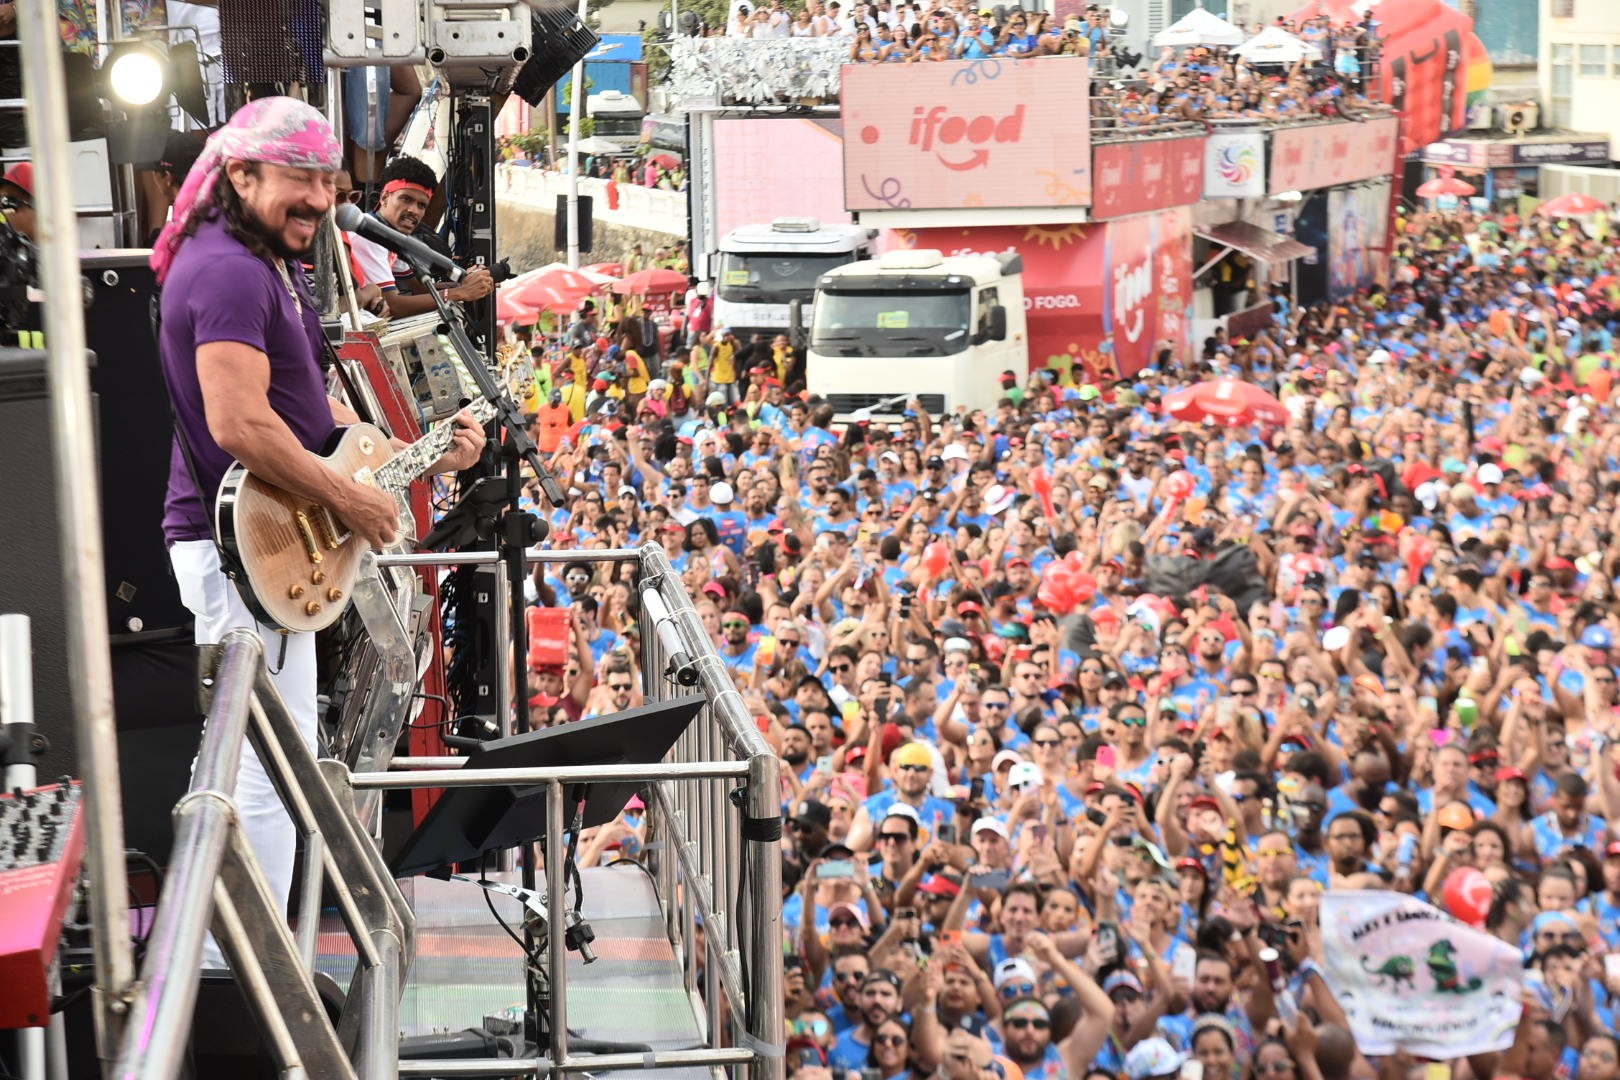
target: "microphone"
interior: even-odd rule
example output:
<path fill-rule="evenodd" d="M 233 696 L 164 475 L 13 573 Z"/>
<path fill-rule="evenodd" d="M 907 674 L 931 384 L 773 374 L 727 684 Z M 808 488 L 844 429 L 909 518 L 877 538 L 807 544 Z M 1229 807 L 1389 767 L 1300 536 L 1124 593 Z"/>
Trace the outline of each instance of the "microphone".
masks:
<path fill-rule="evenodd" d="M 453 282 L 459 282 L 466 272 L 450 259 L 422 242 L 395 229 L 373 216 L 366 214 L 352 203 L 344 203 L 337 208 L 336 219 L 338 226 L 345 231 L 355 233 L 403 257 L 414 265 L 444 276 Z"/>

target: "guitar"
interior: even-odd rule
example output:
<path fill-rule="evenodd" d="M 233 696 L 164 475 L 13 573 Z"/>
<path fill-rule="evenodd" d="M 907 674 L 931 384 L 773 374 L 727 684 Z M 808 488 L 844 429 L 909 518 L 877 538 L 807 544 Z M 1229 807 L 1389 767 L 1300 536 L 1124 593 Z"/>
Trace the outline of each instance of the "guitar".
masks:
<path fill-rule="evenodd" d="M 222 480 L 216 504 L 216 532 L 229 572 L 248 607 L 260 621 L 292 632 L 318 631 L 334 623 L 346 610 L 361 557 L 367 549 L 326 506 L 296 496 L 258 478 L 239 462 L 233 462 Z M 397 498 L 452 446 L 457 424 L 447 420 L 396 454 L 387 435 L 369 423 L 343 427 L 333 447 L 324 454 L 310 453 L 323 466 L 343 476 L 371 485 Z M 474 419 L 482 425 L 495 416 L 495 408 L 481 400 L 468 407 Z"/>

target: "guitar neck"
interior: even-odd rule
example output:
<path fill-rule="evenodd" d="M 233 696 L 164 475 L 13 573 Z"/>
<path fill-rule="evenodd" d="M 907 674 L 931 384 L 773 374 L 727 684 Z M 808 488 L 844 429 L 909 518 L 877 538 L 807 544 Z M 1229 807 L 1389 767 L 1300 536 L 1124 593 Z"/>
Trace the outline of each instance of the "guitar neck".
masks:
<path fill-rule="evenodd" d="M 420 477 L 452 446 L 457 426 L 453 419 L 439 424 L 375 471 L 374 480 L 379 487 L 391 492 L 401 490 Z M 490 403 L 481 399 L 467 407 L 479 424 L 486 423 L 495 416 L 495 409 Z"/>

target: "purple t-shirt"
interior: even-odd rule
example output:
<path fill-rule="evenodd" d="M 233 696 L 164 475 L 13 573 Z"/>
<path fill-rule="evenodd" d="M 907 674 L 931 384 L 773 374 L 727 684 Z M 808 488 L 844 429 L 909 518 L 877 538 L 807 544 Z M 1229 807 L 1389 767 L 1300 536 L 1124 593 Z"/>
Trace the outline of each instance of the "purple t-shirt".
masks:
<path fill-rule="evenodd" d="M 335 429 L 318 359 L 323 348 L 319 316 L 301 269 L 294 267 L 291 276 L 302 303 L 302 319 L 279 272 L 228 234 L 221 219 L 203 224 L 179 249 L 163 290 L 160 356 L 180 427 L 184 430 L 204 492 L 200 497 L 175 438 L 163 522 L 167 542 L 210 539 L 217 488 L 233 458 L 216 444 L 208 428 L 195 363 L 197 347 L 214 342 L 238 342 L 265 352 L 270 361 L 269 403 L 305 448 L 319 452 Z"/>

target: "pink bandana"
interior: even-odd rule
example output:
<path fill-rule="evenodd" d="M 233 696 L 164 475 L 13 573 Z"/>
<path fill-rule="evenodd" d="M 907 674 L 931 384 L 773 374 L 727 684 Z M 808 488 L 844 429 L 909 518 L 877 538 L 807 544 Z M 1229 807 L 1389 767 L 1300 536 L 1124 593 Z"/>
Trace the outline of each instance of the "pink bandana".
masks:
<path fill-rule="evenodd" d="M 208 139 L 204 150 L 189 172 L 174 205 L 173 216 L 156 241 L 150 261 L 160 284 L 164 281 L 197 208 L 207 204 L 228 160 L 234 159 L 333 172 L 342 166 L 342 150 L 325 118 L 316 109 L 297 99 L 280 96 L 258 99 L 246 105 Z"/>

